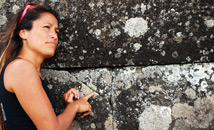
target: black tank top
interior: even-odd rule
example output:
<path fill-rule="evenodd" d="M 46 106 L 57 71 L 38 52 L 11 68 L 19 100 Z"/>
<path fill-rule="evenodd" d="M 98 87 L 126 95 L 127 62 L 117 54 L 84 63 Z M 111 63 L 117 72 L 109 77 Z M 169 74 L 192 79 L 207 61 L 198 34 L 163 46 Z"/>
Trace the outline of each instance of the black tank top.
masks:
<path fill-rule="evenodd" d="M 7 63 L 3 68 L 1 72 L 0 79 L 0 101 L 1 109 L 3 117 L 5 128 L 5 130 L 35 130 L 37 129 L 30 118 L 28 116 L 21 106 L 18 100 L 17 99 L 15 94 L 8 91 L 5 88 L 3 80 L 4 72 L 8 64 L 18 58 L 15 58 Z M 57 116 L 58 112 L 57 109 L 56 104 L 53 99 L 51 94 L 44 81 L 41 78 L 42 85 L 49 99 L 56 114 Z"/>

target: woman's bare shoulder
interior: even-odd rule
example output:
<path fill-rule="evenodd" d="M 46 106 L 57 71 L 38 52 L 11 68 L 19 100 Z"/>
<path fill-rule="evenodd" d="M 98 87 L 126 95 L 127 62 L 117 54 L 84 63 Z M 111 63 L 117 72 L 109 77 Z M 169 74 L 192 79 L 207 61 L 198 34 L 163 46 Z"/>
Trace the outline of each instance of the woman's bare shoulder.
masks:
<path fill-rule="evenodd" d="M 7 68 L 9 68 L 10 66 L 10 68 L 14 67 L 15 68 L 19 67 L 23 68 L 21 67 L 33 66 L 33 63 L 27 60 L 23 59 L 17 59 L 15 60 L 10 63 L 9 64 Z"/>
<path fill-rule="evenodd" d="M 8 64 L 7 69 L 6 67 L 5 73 L 17 74 L 18 73 L 23 74 L 25 71 L 25 73 L 28 72 L 32 72 L 36 70 L 36 69 L 32 62 L 29 61 L 24 59 L 17 59 Z"/>
<path fill-rule="evenodd" d="M 13 86 L 18 86 L 19 83 L 20 85 L 24 83 L 29 82 L 32 80 L 30 79 L 34 79 L 34 80 L 39 82 L 39 78 L 38 73 L 34 65 L 29 61 L 22 59 L 17 59 L 13 61 L 7 66 L 7 67 L 4 74 L 4 83 L 7 90 L 12 90 Z"/>

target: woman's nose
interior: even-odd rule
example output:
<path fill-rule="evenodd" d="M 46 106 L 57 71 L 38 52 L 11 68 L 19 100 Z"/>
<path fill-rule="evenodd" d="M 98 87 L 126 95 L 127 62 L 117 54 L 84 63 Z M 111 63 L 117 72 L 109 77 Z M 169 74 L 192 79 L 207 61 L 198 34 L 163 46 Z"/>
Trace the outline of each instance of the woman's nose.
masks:
<path fill-rule="evenodd" d="M 51 37 L 55 39 L 58 39 L 58 35 L 54 30 L 51 34 Z"/>

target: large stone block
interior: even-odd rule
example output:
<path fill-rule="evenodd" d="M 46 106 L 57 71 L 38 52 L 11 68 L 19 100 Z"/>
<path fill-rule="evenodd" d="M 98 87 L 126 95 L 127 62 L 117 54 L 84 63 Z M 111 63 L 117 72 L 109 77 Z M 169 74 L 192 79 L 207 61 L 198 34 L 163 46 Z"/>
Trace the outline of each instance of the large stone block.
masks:
<path fill-rule="evenodd" d="M 213 129 L 214 127 L 213 121 L 214 107 L 214 95 L 213 91 L 214 75 L 214 71 L 213 64 L 188 64 L 184 65 L 153 66 L 147 67 L 125 67 L 121 69 L 115 69 L 115 76 L 113 79 L 114 97 L 113 110 L 113 114 L 114 120 L 118 130 L 123 130 L 129 129 L 136 130 L 188 130 Z"/>
<path fill-rule="evenodd" d="M 213 44 L 214 34 L 214 5 L 212 0 L 200 1 L 195 0 L 191 1 L 166 0 L 158 1 L 135 0 L 123 1 L 116 0 L 112 1 L 100 0 L 91 1 L 79 0 L 45 0 L 38 0 L 38 2 L 42 2 L 52 7 L 58 11 L 61 18 L 59 26 L 60 27 L 59 44 L 57 48 L 56 55 L 46 63 L 46 67 L 53 68 L 89 67 L 113 66 L 143 65 L 180 63 L 205 62 L 214 61 L 214 48 Z M 17 10 L 24 6 L 26 0 L 14 1 L 6 1 L 4 0 L 0 2 L 0 11 L 2 12 L 0 16 L 0 26 L 1 30 L 5 30 L 6 22 L 11 20 L 12 17 Z"/>
<path fill-rule="evenodd" d="M 82 67 L 118 66 L 139 65 L 164 64 L 204 62 L 214 61 L 214 48 L 213 44 L 214 36 L 214 4 L 210 0 L 204 1 L 180 1 L 176 0 L 148 1 L 143 0 L 115 1 L 109 1 L 103 0 L 95 1 L 73 0 L 75 1 L 53 2 L 51 5 L 58 9 L 62 17 L 60 26 L 61 28 L 60 42 L 55 57 L 49 60 L 50 62 L 46 64 L 49 67 L 59 68 Z"/>
<path fill-rule="evenodd" d="M 71 126 L 71 128 L 80 129 L 91 129 L 120 130 L 125 130 L 129 129 L 136 130 L 178 130 L 183 129 L 190 130 L 213 129 L 214 127 L 213 121 L 214 107 L 214 92 L 213 94 L 214 72 L 213 63 L 205 63 L 203 64 L 195 64 L 175 65 L 159 66 L 137 67 L 126 67 L 114 69 L 91 69 L 62 71 L 48 70 L 44 69 L 43 72 L 45 79 L 49 82 L 49 86 L 58 101 L 61 111 L 64 108 L 62 94 L 72 86 L 78 89 L 83 94 L 94 91 L 98 94 L 90 100 L 94 113 L 85 120 L 81 120 L 77 117 Z"/>

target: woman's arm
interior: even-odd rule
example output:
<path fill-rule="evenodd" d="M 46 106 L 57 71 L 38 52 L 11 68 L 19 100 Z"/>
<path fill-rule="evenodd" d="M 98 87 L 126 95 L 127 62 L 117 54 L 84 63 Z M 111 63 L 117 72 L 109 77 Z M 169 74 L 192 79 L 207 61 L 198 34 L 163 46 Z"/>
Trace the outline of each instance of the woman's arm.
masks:
<path fill-rule="evenodd" d="M 55 114 L 51 104 L 42 86 L 38 72 L 35 68 L 33 64 L 27 61 L 23 60 L 17 60 L 8 65 L 8 66 L 5 72 L 4 78 L 5 86 L 8 91 L 14 92 L 21 105 L 25 111 L 34 123 L 36 126 L 38 130 L 48 130 L 46 129 L 55 130 L 64 130 L 68 129 L 77 112 L 91 112 L 91 107 L 87 100 L 92 96 L 92 94 L 87 97 L 73 102 L 68 104 L 64 111 L 64 112 L 57 116 Z"/>

